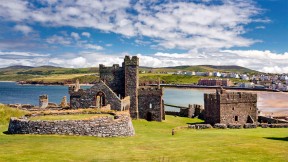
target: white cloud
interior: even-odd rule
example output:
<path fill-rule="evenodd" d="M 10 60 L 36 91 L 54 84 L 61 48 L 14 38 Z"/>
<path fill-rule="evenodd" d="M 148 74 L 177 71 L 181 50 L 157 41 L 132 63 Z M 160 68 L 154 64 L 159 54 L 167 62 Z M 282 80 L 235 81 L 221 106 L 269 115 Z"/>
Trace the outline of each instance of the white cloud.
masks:
<path fill-rule="evenodd" d="M 89 49 L 102 50 L 103 50 L 103 47 L 98 45 L 92 44 L 86 44 L 85 43 L 84 48 Z"/>
<path fill-rule="evenodd" d="M 62 36 L 61 36 L 54 35 L 46 39 L 46 42 L 50 44 L 56 44 L 67 45 L 71 44 L 71 41 L 69 39 Z"/>
<path fill-rule="evenodd" d="M 213 50 L 209 51 L 203 50 L 192 50 L 186 53 L 164 53 L 158 52 L 152 55 L 137 54 L 140 58 L 140 66 L 157 67 L 163 67 L 185 65 L 237 65 L 264 72 L 271 73 L 288 73 L 288 68 L 287 63 L 288 57 L 288 53 L 279 54 L 268 51 L 259 51 L 255 50 L 251 51 L 237 50 L 226 50 L 221 51 Z M 0 67 L 3 67 L 13 65 L 19 65 L 17 64 L 32 66 L 49 65 L 69 67 L 87 67 L 98 66 L 98 64 L 102 64 L 110 66 L 116 63 L 121 64 L 125 55 L 130 55 L 127 53 L 122 53 L 118 56 L 103 53 L 93 52 L 82 52 L 76 55 L 72 56 L 71 54 L 63 55 L 57 57 L 49 55 L 33 53 L 17 52 L 0 52 L 0 61 L 4 64 L 0 64 Z"/>
<path fill-rule="evenodd" d="M 0 4 L 0 17 L 6 20 L 25 22 L 27 21 L 41 23 L 46 26 L 60 26 L 85 27 L 97 29 L 106 32 L 113 32 L 127 37 L 140 36 L 151 37 L 159 47 L 169 49 L 176 48 L 189 50 L 195 48 L 227 48 L 241 46 L 249 46 L 259 40 L 248 39 L 242 36 L 246 31 L 244 27 L 251 22 L 266 23 L 270 21 L 266 19 L 253 18 L 262 12 L 253 1 L 247 0 L 221 0 L 217 4 L 210 0 L 186 1 L 165 1 L 160 5 L 154 1 L 146 1 L 114 0 L 106 1 L 96 0 L 92 1 L 88 0 L 62 1 L 50 0 L 40 8 L 35 7 L 34 2 L 25 2 L 21 0 L 12 0 Z M 84 32 L 80 35 L 90 37 L 90 33 Z M 76 40 L 79 35 L 73 34 Z"/>
<path fill-rule="evenodd" d="M 75 40 L 79 40 L 80 38 L 79 34 L 74 32 L 72 32 L 71 35 L 71 37 L 75 39 Z"/>
<path fill-rule="evenodd" d="M 17 31 L 18 31 L 22 32 L 25 36 L 26 35 L 32 32 L 34 30 L 30 27 L 25 25 L 17 25 L 13 28 Z"/>
<path fill-rule="evenodd" d="M 89 36 L 91 36 L 89 32 L 82 32 L 82 34 L 81 35 L 86 37 L 89 38 L 91 37 Z"/>
<path fill-rule="evenodd" d="M 258 29 L 265 29 L 267 27 L 263 26 L 258 26 L 254 28 Z"/>
<path fill-rule="evenodd" d="M 22 56 L 37 57 L 46 57 L 50 55 L 46 54 L 42 54 L 27 52 L 8 52 L 0 51 L 0 56 L 3 55 L 1 56 L 7 55 Z"/>

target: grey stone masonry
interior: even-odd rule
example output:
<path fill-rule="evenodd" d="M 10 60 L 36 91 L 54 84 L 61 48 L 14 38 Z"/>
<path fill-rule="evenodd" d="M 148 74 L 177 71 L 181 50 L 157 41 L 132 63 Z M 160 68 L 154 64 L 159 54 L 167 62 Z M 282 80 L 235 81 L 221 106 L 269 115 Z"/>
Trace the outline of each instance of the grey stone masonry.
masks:
<path fill-rule="evenodd" d="M 130 96 L 130 114 L 132 118 L 137 119 L 139 118 L 138 105 L 138 93 L 139 79 L 138 75 L 139 63 L 139 58 L 136 56 L 132 56 L 132 58 L 128 57 L 130 56 L 125 56 L 124 60 L 125 74 L 125 96 Z"/>
<path fill-rule="evenodd" d="M 205 122 L 213 125 L 217 123 L 228 124 L 239 124 L 243 126 L 244 124 L 249 123 L 253 123 L 257 122 L 257 94 L 248 93 L 240 92 L 231 92 L 227 93 L 226 91 L 222 89 L 221 91 L 217 89 L 217 92 L 213 94 L 204 94 L 205 119 Z"/>
<path fill-rule="evenodd" d="M 40 95 L 39 98 L 39 108 L 42 108 L 43 109 L 48 107 L 48 101 L 49 103 L 48 99 L 48 95 Z"/>
<path fill-rule="evenodd" d="M 164 106 L 162 98 L 163 94 L 163 90 L 160 88 L 161 89 L 155 88 L 150 88 L 146 87 L 144 88 L 140 88 L 138 89 L 139 111 L 139 118 L 145 119 L 149 121 L 161 121 L 165 119 L 165 115 Z"/>
<path fill-rule="evenodd" d="M 76 108 L 83 108 L 96 107 L 100 105 L 97 105 L 97 94 L 102 93 L 103 95 L 103 105 L 107 105 L 109 104 L 111 105 L 111 109 L 114 110 L 121 111 L 121 101 L 119 97 L 102 81 L 98 81 L 100 82 L 95 83 L 95 85 L 91 87 L 92 88 L 86 90 L 80 89 L 77 92 L 69 91 L 70 93 L 70 107 L 75 109 Z"/>
<path fill-rule="evenodd" d="M 112 137 L 131 136 L 135 135 L 134 127 L 133 127 L 130 116 L 124 114 L 116 116 L 117 120 L 110 116 L 96 118 L 89 120 L 69 120 L 47 121 L 43 121 L 39 120 L 35 121 L 31 121 L 26 119 L 22 119 L 12 118 L 10 120 L 8 131 L 11 134 L 48 134 L 71 135 L 82 135 L 102 137 Z"/>

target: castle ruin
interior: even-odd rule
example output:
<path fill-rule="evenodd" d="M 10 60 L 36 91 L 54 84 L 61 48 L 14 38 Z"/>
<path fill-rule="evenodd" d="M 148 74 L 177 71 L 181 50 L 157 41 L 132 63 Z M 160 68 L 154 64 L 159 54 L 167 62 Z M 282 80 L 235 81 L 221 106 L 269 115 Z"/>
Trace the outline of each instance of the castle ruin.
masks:
<path fill-rule="evenodd" d="M 239 124 L 243 125 L 247 123 L 253 123 L 257 122 L 257 94 L 248 93 L 242 92 L 225 92 L 227 91 L 223 89 L 219 90 L 219 89 L 215 92 L 217 93 L 209 94 L 204 94 L 205 119 L 205 123 L 214 125 L 214 124 L 218 123 L 225 124 Z"/>
<path fill-rule="evenodd" d="M 111 110 L 121 111 L 128 110 L 130 111 L 130 116 L 134 119 L 142 118 L 151 121 L 161 121 L 165 118 L 165 114 L 163 100 L 162 98 L 163 94 L 162 88 L 139 87 L 139 58 L 136 56 L 130 57 L 125 55 L 124 61 L 121 68 L 119 64 L 115 64 L 111 67 L 107 67 L 101 64 L 99 65 L 100 81 L 93 86 L 89 89 L 85 90 L 79 88 L 79 83 L 74 86 L 69 87 L 70 101 L 70 107 L 75 109 L 80 108 L 86 108 L 93 107 L 100 108 L 105 106 L 109 104 L 111 106 Z"/>

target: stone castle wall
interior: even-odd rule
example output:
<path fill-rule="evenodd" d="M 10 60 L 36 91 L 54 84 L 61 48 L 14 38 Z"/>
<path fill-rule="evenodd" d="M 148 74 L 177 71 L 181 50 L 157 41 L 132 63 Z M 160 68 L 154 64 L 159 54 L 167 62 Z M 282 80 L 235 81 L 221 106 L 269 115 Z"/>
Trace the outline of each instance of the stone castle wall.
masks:
<path fill-rule="evenodd" d="M 217 98 L 216 94 L 204 94 L 204 104 L 205 116 L 204 114 L 205 123 L 215 124 L 216 123 L 220 123 L 220 105 L 219 98 Z"/>
<path fill-rule="evenodd" d="M 125 72 L 125 96 L 130 96 L 130 113 L 131 117 L 135 119 L 139 118 L 138 105 L 138 94 L 139 78 L 138 74 L 139 68 L 139 59 L 137 56 L 133 56 L 131 59 L 129 56 L 125 56 L 123 66 L 124 64 Z"/>
<path fill-rule="evenodd" d="M 124 97 L 125 93 L 124 84 L 125 86 L 124 77 L 124 69 L 123 67 L 119 67 L 119 64 L 115 64 L 111 67 L 105 67 L 104 65 L 100 64 L 99 67 L 100 79 L 106 83 L 118 96 L 120 93 L 120 97 Z"/>
<path fill-rule="evenodd" d="M 96 95 L 100 92 L 104 93 L 105 98 L 104 101 L 105 103 L 103 104 L 107 105 L 109 104 L 111 105 L 111 109 L 114 110 L 121 111 L 121 100 L 104 82 L 100 81 L 93 86 L 89 89 L 85 90 L 81 89 L 76 92 L 70 92 L 70 107 L 73 108 L 84 108 L 95 107 L 96 105 Z"/>
<path fill-rule="evenodd" d="M 165 119 L 164 116 L 165 118 L 164 106 L 162 98 L 163 93 L 162 89 L 154 88 L 139 88 L 138 91 L 139 109 L 139 118 L 142 118 L 151 121 L 161 121 Z"/>
<path fill-rule="evenodd" d="M 231 93 L 221 92 L 222 93 L 217 92 L 216 94 L 206 94 L 204 95 L 205 107 L 205 122 L 208 123 L 212 124 L 219 123 L 230 124 L 234 123 L 235 124 L 239 124 L 252 123 L 257 122 L 257 94 L 248 93 L 240 92 L 229 92 Z"/>
<path fill-rule="evenodd" d="M 113 117 L 102 117 L 96 118 L 89 120 L 69 120 L 47 121 L 39 121 L 41 120 L 33 121 L 23 119 L 11 118 L 9 125 L 8 132 L 12 134 L 48 134 L 71 135 L 85 135 L 90 136 L 109 137 L 131 136 L 135 135 L 134 127 L 133 126 L 129 115 L 119 115 L 117 119 L 113 119 Z"/>

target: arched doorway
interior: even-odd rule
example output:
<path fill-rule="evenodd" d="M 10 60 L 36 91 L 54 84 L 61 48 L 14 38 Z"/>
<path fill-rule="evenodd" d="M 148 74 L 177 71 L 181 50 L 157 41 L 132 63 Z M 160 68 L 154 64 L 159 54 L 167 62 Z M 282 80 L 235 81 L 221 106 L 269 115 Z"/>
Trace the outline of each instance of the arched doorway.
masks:
<path fill-rule="evenodd" d="M 152 113 L 151 112 L 147 112 L 146 117 L 147 122 L 148 121 L 152 121 Z"/>
<path fill-rule="evenodd" d="M 100 108 L 104 106 L 106 106 L 105 101 L 105 94 L 104 93 L 100 91 L 100 92 L 97 93 L 95 97 L 96 104 L 96 108 Z"/>

